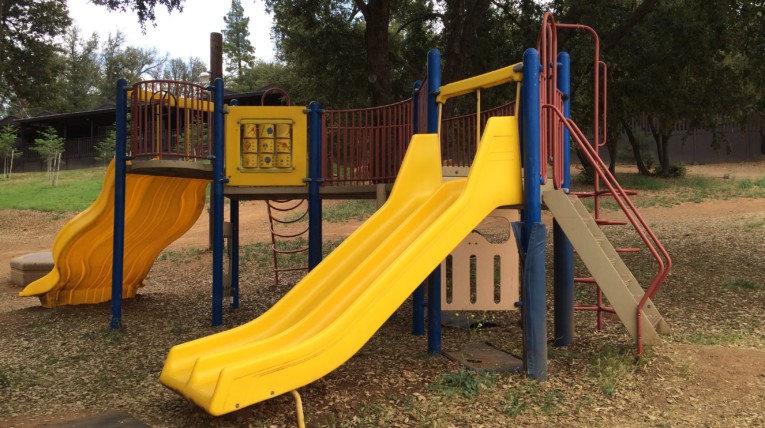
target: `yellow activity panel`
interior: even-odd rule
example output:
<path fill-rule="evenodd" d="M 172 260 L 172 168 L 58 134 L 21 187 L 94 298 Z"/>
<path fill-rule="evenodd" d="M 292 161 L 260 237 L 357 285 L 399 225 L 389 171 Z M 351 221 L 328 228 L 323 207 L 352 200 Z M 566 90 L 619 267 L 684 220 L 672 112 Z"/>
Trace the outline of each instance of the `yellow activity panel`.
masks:
<path fill-rule="evenodd" d="M 230 106 L 226 119 L 226 173 L 229 179 L 228 186 L 304 186 L 307 174 L 307 117 L 302 107 L 248 107 Z"/>

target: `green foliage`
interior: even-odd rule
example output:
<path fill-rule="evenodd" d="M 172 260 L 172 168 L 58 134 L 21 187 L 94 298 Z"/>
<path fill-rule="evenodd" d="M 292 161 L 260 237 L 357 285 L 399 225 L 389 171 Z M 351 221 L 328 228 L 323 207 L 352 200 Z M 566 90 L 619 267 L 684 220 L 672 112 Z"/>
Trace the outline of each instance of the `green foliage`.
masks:
<path fill-rule="evenodd" d="M 377 210 L 376 202 L 368 200 L 348 200 L 328 207 L 322 211 L 322 217 L 324 221 L 335 222 L 345 222 L 351 220 L 364 220 L 367 218 Z"/>
<path fill-rule="evenodd" d="M 0 129 L 0 154 L 3 158 L 3 179 L 10 179 L 12 172 L 14 159 L 21 156 L 23 153 L 15 148 L 15 144 L 18 139 L 18 128 L 14 126 L 6 126 Z"/>
<path fill-rule="evenodd" d="M 181 13 L 184 0 L 90 0 L 93 4 L 105 6 L 111 11 L 124 11 L 131 10 L 137 14 L 138 21 L 144 29 L 146 24 L 154 22 L 155 18 L 155 8 L 157 5 L 166 7 L 169 13 L 175 10 Z"/>
<path fill-rule="evenodd" d="M 546 390 L 535 380 L 525 379 L 515 386 L 509 389 L 507 393 L 503 398 L 503 404 L 502 409 L 505 414 L 511 417 L 516 417 L 522 414 L 531 412 L 540 407 L 543 414 L 548 415 L 559 414 L 563 412 L 565 401 L 565 396 L 563 392 L 557 389 Z"/>
<path fill-rule="evenodd" d="M 95 147 L 96 153 L 96 160 L 103 161 L 101 162 L 107 163 L 113 159 L 115 155 L 116 143 L 116 129 L 113 127 L 107 136 L 99 141 L 97 143 Z"/>
<path fill-rule="evenodd" d="M 742 278 L 728 278 L 724 284 L 726 288 L 732 289 L 755 290 L 759 289 L 761 287 L 757 283 L 748 279 Z"/>
<path fill-rule="evenodd" d="M 65 2 L 54 0 L 20 0 L 0 2 L 0 105 L 22 113 L 46 101 L 54 91 L 56 79 L 63 66 L 59 56 L 60 48 L 55 42 L 56 38 L 64 35 L 71 22 Z"/>
<path fill-rule="evenodd" d="M 30 148 L 42 157 L 47 160 L 55 158 L 64 151 L 64 138 L 59 136 L 56 130 L 49 126 L 45 129 L 39 132 L 40 136 L 34 140 L 34 145 Z"/>
<path fill-rule="evenodd" d="M 594 378 L 599 386 L 603 394 L 607 397 L 612 397 L 616 391 L 619 384 L 639 368 L 634 359 L 634 352 L 631 348 L 611 346 L 607 346 L 603 349 L 594 355 L 590 367 L 590 376 Z"/>
<path fill-rule="evenodd" d="M 187 60 L 180 58 L 174 58 L 169 60 L 165 65 L 162 72 L 162 79 L 167 80 L 173 80 L 189 82 L 201 84 L 200 75 L 207 70 L 207 66 L 203 60 L 198 57 L 194 57 Z"/>
<path fill-rule="evenodd" d="M 11 382 L 8 376 L 2 371 L 0 371 L 0 388 L 7 388 L 11 386 Z"/>
<path fill-rule="evenodd" d="M 18 139 L 19 135 L 19 131 L 17 127 L 13 126 L 6 126 L 0 129 L 0 154 L 6 157 L 10 156 L 11 151 L 14 149 L 15 144 Z"/>
<path fill-rule="evenodd" d="M 437 382 L 429 386 L 430 389 L 441 394 L 446 397 L 452 397 L 459 395 L 469 399 L 474 398 L 480 394 L 481 390 L 494 385 L 496 381 L 496 375 L 491 372 L 480 372 L 470 369 L 460 368 L 459 372 L 451 372 L 445 373 L 439 378 Z"/>

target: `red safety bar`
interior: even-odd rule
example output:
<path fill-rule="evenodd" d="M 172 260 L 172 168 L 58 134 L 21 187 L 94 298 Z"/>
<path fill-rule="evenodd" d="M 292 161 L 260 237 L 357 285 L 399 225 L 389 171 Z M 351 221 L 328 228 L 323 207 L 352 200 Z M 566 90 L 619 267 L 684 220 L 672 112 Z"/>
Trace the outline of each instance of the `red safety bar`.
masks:
<path fill-rule="evenodd" d="M 441 147 L 444 166 L 469 167 L 472 163 L 474 157 L 477 151 L 476 114 L 469 114 L 441 120 Z M 480 122 L 481 130 L 484 129 L 489 118 L 496 116 L 509 116 L 514 115 L 515 109 L 515 103 L 511 102 L 486 111 L 482 111 L 480 115 Z"/>
<path fill-rule="evenodd" d="M 326 185 L 339 184 L 350 185 L 393 182 L 397 174 L 405 153 L 406 147 L 413 133 L 412 112 L 412 98 L 394 104 L 372 108 L 348 110 L 325 110 L 324 117 L 325 125 L 323 129 L 323 169 L 322 174 Z"/>
<path fill-rule="evenodd" d="M 594 29 L 583 24 L 557 24 L 549 11 L 544 17 L 538 40 L 538 47 L 542 69 L 540 74 L 541 124 L 541 175 L 544 180 L 548 177 L 547 164 L 553 165 L 553 185 L 560 189 L 563 177 L 563 125 L 567 128 L 582 153 L 594 169 L 594 189 L 590 192 L 576 192 L 577 197 L 594 197 L 594 218 L 597 223 L 603 225 L 631 224 L 657 263 L 657 272 L 646 290 L 637 307 L 637 340 L 638 356 L 643 352 L 641 313 L 649 299 L 653 299 L 660 289 L 671 268 L 671 257 L 628 197 L 634 193 L 622 188 L 599 156 L 598 149 L 606 144 L 607 96 L 607 66 L 600 58 L 600 41 Z M 592 144 L 586 137 L 579 127 L 569 118 L 563 116 L 563 96 L 557 88 L 557 28 L 565 28 L 585 31 L 591 35 L 594 41 L 593 95 L 594 103 L 592 133 Z M 605 196 L 613 197 L 627 217 L 628 222 L 612 221 L 601 218 L 600 199 Z M 602 293 L 598 288 L 596 305 L 577 305 L 576 309 L 597 311 L 598 329 L 602 328 L 602 312 L 614 312 L 613 308 L 605 306 Z M 577 282 L 596 283 L 593 278 L 577 278 Z M 638 252 L 637 248 L 619 248 L 618 252 Z M 607 189 L 599 188 L 602 180 Z"/>
<path fill-rule="evenodd" d="M 637 307 L 637 339 L 638 355 L 642 354 L 643 349 L 641 315 L 642 311 L 649 299 L 653 299 L 661 288 L 664 280 L 671 270 L 672 261 L 668 253 L 630 199 L 627 192 L 620 185 L 599 156 L 596 148 L 592 146 L 578 126 L 570 119 L 565 118 L 561 109 L 551 105 L 546 105 L 542 108 L 555 114 L 566 127 L 588 161 L 601 177 L 609 192 L 613 197 L 657 263 L 658 267 L 657 272 L 646 290 Z"/>
<path fill-rule="evenodd" d="M 205 87 L 188 82 L 159 80 L 137 82 L 133 85 L 130 95 L 130 137 L 131 157 L 136 158 L 179 159 L 206 159 L 211 154 L 212 140 L 212 95 Z"/>

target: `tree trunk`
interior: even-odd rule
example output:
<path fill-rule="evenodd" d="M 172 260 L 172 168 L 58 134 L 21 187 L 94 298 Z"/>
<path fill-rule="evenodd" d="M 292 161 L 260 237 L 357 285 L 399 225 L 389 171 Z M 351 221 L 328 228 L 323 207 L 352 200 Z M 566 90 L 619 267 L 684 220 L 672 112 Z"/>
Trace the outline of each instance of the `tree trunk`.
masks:
<path fill-rule="evenodd" d="M 444 68 L 442 78 L 442 84 L 454 82 L 466 77 L 472 57 L 477 47 L 478 30 L 491 3 L 490 0 L 447 0 L 445 18 L 446 43 L 444 55 Z"/>
<path fill-rule="evenodd" d="M 366 21 L 365 36 L 365 47 L 367 58 L 366 64 L 368 85 L 373 106 L 391 104 L 391 88 L 388 33 L 390 17 L 390 0 L 369 0 L 366 4 L 360 1 L 355 1 Z"/>
<path fill-rule="evenodd" d="M 661 172 L 661 176 L 666 177 L 670 177 L 670 165 L 671 167 L 669 152 L 669 141 L 671 137 L 671 133 L 672 127 L 667 127 L 664 129 L 669 129 L 669 131 L 662 132 L 660 136 L 660 140 L 661 142 L 659 156 L 660 156 Z"/>
<path fill-rule="evenodd" d="M 641 175 L 649 176 L 652 173 L 648 169 L 643 161 L 642 156 L 640 149 L 639 143 L 632 129 L 626 121 L 622 120 L 621 123 L 624 129 L 630 143 L 638 170 Z"/>

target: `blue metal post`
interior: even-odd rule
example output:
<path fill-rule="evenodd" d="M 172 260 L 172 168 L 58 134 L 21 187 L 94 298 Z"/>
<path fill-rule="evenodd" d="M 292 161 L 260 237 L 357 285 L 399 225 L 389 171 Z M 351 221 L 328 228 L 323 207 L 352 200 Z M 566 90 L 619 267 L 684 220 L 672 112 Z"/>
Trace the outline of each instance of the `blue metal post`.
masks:
<path fill-rule="evenodd" d="M 231 226 L 230 249 L 231 249 L 230 258 L 231 290 L 232 300 L 230 305 L 231 309 L 237 309 L 239 306 L 239 244 L 239 200 L 230 200 L 230 220 Z"/>
<path fill-rule="evenodd" d="M 541 222 L 540 169 L 540 110 L 539 81 L 540 65 L 538 52 L 534 49 L 526 49 L 523 58 L 523 81 L 521 105 L 523 128 L 524 198 L 522 243 L 526 253 L 522 297 L 522 311 L 524 330 L 524 362 L 526 374 L 535 380 L 545 380 L 547 375 L 547 364 L 545 278 L 544 226 Z"/>
<path fill-rule="evenodd" d="M 116 131 L 115 154 L 115 172 L 113 240 L 112 292 L 111 301 L 111 312 L 110 329 L 121 329 L 123 277 L 125 212 L 127 134 L 126 130 L 127 122 L 127 94 L 126 90 L 127 82 L 123 77 L 116 82 Z"/>
<path fill-rule="evenodd" d="M 420 336 L 424 335 L 425 327 L 424 321 L 425 317 L 424 309 L 425 311 L 425 283 L 423 282 L 414 292 L 412 296 L 413 305 L 412 320 L 412 334 Z M 422 87 L 422 81 L 416 81 L 413 88 L 413 127 L 414 133 L 419 133 L 419 125 L 420 121 L 419 110 L 419 92 Z"/>
<path fill-rule="evenodd" d="M 572 245 L 558 223 L 554 219 L 553 225 L 554 255 L 554 346 L 564 346 L 572 344 L 574 339 L 574 257 Z M 561 52 L 558 56 L 558 89 L 562 92 L 564 99 L 564 117 L 570 117 L 570 62 L 569 53 Z M 564 174 L 562 186 L 567 193 L 570 188 L 570 135 L 568 129 L 564 127 L 563 144 L 564 168 Z"/>
<path fill-rule="evenodd" d="M 311 270 L 321 262 L 322 258 L 322 203 L 320 193 L 320 184 L 322 180 L 321 173 L 321 162 L 322 156 L 321 152 L 322 126 L 321 120 L 323 111 L 321 110 L 318 102 L 312 101 L 309 105 L 306 112 L 309 114 L 309 166 L 308 189 L 308 208 L 309 222 L 308 255 L 309 269 Z"/>
<path fill-rule="evenodd" d="M 231 199 L 230 202 L 230 217 L 231 229 L 230 246 L 231 250 L 230 259 L 231 291 L 232 296 L 231 309 L 238 309 L 239 305 L 239 244 L 239 201 Z M 231 107 L 239 106 L 239 101 L 233 98 L 229 103 Z"/>
<path fill-rule="evenodd" d="M 441 341 L 442 337 L 441 324 L 441 270 L 439 265 L 430 275 L 428 279 L 428 352 L 431 354 L 440 354 L 442 346 Z M 438 133 L 439 123 L 438 106 L 436 102 L 436 97 L 440 91 L 441 81 L 441 61 L 440 52 L 436 49 L 431 49 L 428 54 L 427 70 L 428 72 L 428 82 L 427 115 L 428 133 Z M 434 153 L 434 156 L 440 156 L 440 150 L 439 153 Z"/>
<path fill-rule="evenodd" d="M 540 116 L 539 77 L 540 72 L 539 55 L 535 49 L 527 49 L 523 56 L 523 75 L 521 108 L 523 129 L 524 197 L 523 221 L 524 223 L 522 239 L 523 247 L 527 248 L 532 227 L 534 223 L 541 221 L 541 205 L 540 190 L 541 186 L 540 167 Z"/>
<path fill-rule="evenodd" d="M 211 196 L 213 211 L 213 250 L 212 273 L 213 278 L 212 291 L 212 326 L 218 326 L 222 324 L 223 293 L 223 251 L 224 187 L 225 180 L 224 173 L 224 119 L 225 115 L 224 106 L 224 84 L 222 79 L 216 78 L 213 85 L 214 114 L 213 135 L 213 158 L 213 182 Z"/>

